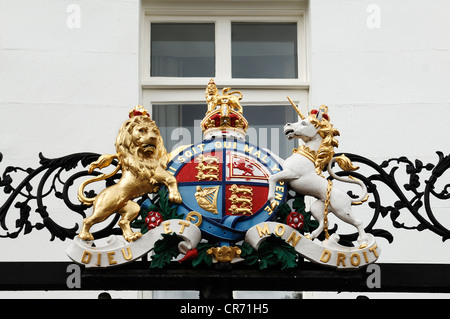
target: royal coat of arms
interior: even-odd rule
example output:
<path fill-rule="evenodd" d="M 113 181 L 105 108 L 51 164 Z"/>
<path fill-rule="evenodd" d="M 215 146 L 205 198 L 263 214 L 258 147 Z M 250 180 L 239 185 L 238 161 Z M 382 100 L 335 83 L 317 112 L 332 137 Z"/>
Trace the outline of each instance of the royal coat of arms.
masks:
<path fill-rule="evenodd" d="M 168 165 L 168 170 L 176 177 L 183 202 L 178 206 L 178 213 L 186 216 L 194 211 L 202 215 L 202 223 L 199 227 L 204 234 L 215 237 L 223 243 L 234 243 L 244 239 L 247 230 L 256 224 L 274 219 L 275 215 L 267 199 L 269 187 L 268 179 L 270 175 L 281 170 L 280 164 L 268 150 L 261 149 L 242 140 L 214 138 L 188 147 L 176 155 Z M 287 193 L 286 185 L 277 185 L 277 196 L 280 201 L 284 201 Z"/>
<path fill-rule="evenodd" d="M 151 267 L 161 268 L 176 259 L 181 263 L 191 260 L 193 267 L 202 264 L 241 262 L 265 268 L 279 264 L 282 269 L 295 267 L 302 258 L 327 266 L 348 269 L 361 267 L 377 260 L 380 250 L 371 234 L 366 234 L 362 224 L 351 211 L 351 205 L 360 204 L 366 200 L 367 190 L 362 182 L 353 177 L 341 178 L 333 172 L 332 165 L 335 161 L 346 171 L 358 169 L 344 156 L 334 157 L 334 149 L 338 144 L 335 138 L 339 133 L 330 122 L 326 107 L 311 111 L 308 117 L 303 116 L 291 100 L 302 121 L 285 124 L 286 138 L 297 138 L 304 141 L 287 160 L 283 160 L 269 150 L 248 143 L 245 138 L 249 124 L 245 118 L 242 104 L 243 94 L 225 87 L 220 94 L 212 78 L 205 91 L 207 107 L 201 126 L 204 138 L 200 143 L 182 146 L 170 153 L 166 151 L 157 126 L 143 107 L 139 106 L 129 112 L 130 119 L 123 124 L 116 140 L 116 155 L 102 155 L 88 170 L 105 168 L 117 160 L 116 169 L 111 173 L 93 177 L 80 185 L 78 197 L 82 203 L 94 206 L 92 215 L 84 219 L 81 231 L 66 253 L 75 261 L 88 267 L 106 267 L 120 265 L 137 259 L 153 250 Z M 89 228 L 115 213 L 121 215 L 119 222 L 125 241 L 118 236 L 109 236 L 106 247 L 97 246 Z M 359 233 L 358 241 L 353 245 L 340 245 L 338 234 L 328 235 L 328 216 L 330 212 L 356 227 Z M 337 188 L 322 175 L 325 168 L 333 179 L 360 185 L 362 193 L 357 200 Z M 109 178 L 120 171 L 122 172 L 120 180 L 94 197 L 89 197 L 85 189 L 90 183 Z M 310 211 L 306 211 L 304 200 L 305 195 L 316 197 Z M 149 199 L 139 201 L 144 195 Z"/>

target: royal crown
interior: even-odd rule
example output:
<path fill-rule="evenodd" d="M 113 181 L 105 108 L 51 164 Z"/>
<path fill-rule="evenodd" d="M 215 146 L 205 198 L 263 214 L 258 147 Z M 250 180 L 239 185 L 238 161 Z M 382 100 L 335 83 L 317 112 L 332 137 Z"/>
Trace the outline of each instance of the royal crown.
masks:
<path fill-rule="evenodd" d="M 136 116 L 150 116 L 150 115 L 146 109 L 141 105 L 136 105 L 135 108 L 130 110 L 129 113 L 129 118 L 132 118 Z"/>
<path fill-rule="evenodd" d="M 231 88 L 223 88 L 222 95 L 220 95 L 213 79 L 211 79 L 208 84 L 205 91 L 205 96 L 208 108 L 204 118 L 201 123 L 201 127 L 204 134 L 204 139 L 209 139 L 216 136 L 230 136 L 245 139 L 246 132 L 248 128 L 248 123 L 243 114 L 243 109 L 240 100 L 244 97 L 240 91 L 235 91 L 229 92 Z"/>

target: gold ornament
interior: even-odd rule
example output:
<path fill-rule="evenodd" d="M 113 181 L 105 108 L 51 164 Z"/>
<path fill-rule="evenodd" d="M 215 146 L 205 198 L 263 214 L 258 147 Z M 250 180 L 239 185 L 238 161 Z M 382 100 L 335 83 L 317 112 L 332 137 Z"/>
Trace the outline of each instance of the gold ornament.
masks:
<path fill-rule="evenodd" d="M 222 131 L 228 133 L 233 132 L 243 139 L 248 128 L 248 123 L 243 114 L 243 108 L 239 101 L 244 97 L 240 91 L 229 91 L 232 89 L 228 87 L 222 89 L 222 95 L 219 95 L 219 92 L 213 79 L 211 79 L 208 84 L 205 91 L 205 97 L 207 104 L 207 111 L 204 118 L 201 123 L 201 127 L 206 137 L 209 134 L 221 134 Z"/>
<path fill-rule="evenodd" d="M 130 119 L 124 122 L 120 129 L 115 144 L 117 153 L 113 155 L 103 155 L 89 166 L 89 174 L 96 168 L 100 169 L 109 166 L 114 159 L 118 159 L 118 165 L 112 173 L 103 175 L 87 180 L 80 185 L 78 192 L 78 198 L 82 204 L 95 206 L 92 216 L 85 218 L 79 236 L 82 240 L 94 240 L 93 235 L 89 231 L 92 225 L 103 221 L 115 212 L 122 216 L 118 223 L 122 230 L 124 238 L 129 242 L 137 240 L 143 234 L 131 231 L 130 222 L 139 214 L 140 206 L 132 200 L 147 193 L 156 192 L 161 184 L 166 185 L 169 191 L 169 200 L 176 203 L 181 203 L 182 199 L 179 193 L 176 178 L 165 170 L 170 157 L 165 148 L 158 128 L 145 109 L 141 106 L 137 106 L 129 112 Z M 116 184 L 105 189 L 93 198 L 87 198 L 82 190 L 89 184 L 96 181 L 103 180 L 113 175 L 122 169 L 122 176 Z"/>
<path fill-rule="evenodd" d="M 295 104 L 290 98 L 289 95 L 287 98 L 293 107 L 294 109 L 302 120 L 306 119 L 305 118 L 305 117 L 301 112 L 297 106 Z"/>
<path fill-rule="evenodd" d="M 315 163 L 316 159 L 316 152 L 312 150 L 309 147 L 302 145 L 300 147 L 296 148 L 293 149 L 293 154 L 299 154 L 304 156 L 310 160 L 314 163 Z"/>
<path fill-rule="evenodd" d="M 222 89 L 222 95 L 219 95 L 218 90 L 213 79 L 211 79 L 206 88 L 205 93 L 205 97 L 207 102 L 208 108 L 206 114 L 214 111 L 217 107 L 221 107 L 222 115 L 228 115 L 228 111 L 232 110 L 242 114 L 243 113 L 243 109 L 239 101 L 244 97 L 240 91 L 236 91 L 228 92 L 232 88 L 227 87 Z M 232 95 L 234 94 L 238 94 L 240 96 Z"/>
<path fill-rule="evenodd" d="M 218 194 L 219 192 L 220 186 L 216 186 L 207 188 L 202 188 L 201 186 L 197 186 L 196 188 L 196 192 L 194 195 L 196 199 L 199 206 L 207 211 L 212 213 L 214 214 L 218 214 L 217 205 Z"/>
<path fill-rule="evenodd" d="M 239 258 L 242 251 L 239 247 L 221 246 L 223 247 L 213 247 L 207 250 L 207 254 L 213 256 L 216 261 L 221 262 L 230 262 L 235 258 Z"/>
<path fill-rule="evenodd" d="M 230 188 L 232 195 L 228 199 L 232 204 L 228 210 L 234 215 L 235 214 L 252 215 L 253 198 L 250 196 L 244 196 L 247 194 L 253 195 L 253 187 L 240 186 L 233 184 Z"/>

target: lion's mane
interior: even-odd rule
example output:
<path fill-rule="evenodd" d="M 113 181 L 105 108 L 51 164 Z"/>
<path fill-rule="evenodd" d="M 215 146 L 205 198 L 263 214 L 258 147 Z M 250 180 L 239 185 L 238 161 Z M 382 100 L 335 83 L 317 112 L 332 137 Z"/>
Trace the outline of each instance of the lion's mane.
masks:
<path fill-rule="evenodd" d="M 159 165 L 163 168 L 166 169 L 168 161 L 168 154 L 164 146 L 159 130 L 154 121 L 147 116 L 135 116 L 124 122 L 119 131 L 115 144 L 117 153 L 123 172 L 130 171 L 136 178 L 145 179 L 152 183 L 157 183 L 152 177 L 154 175 L 154 171 Z M 135 126 L 143 123 L 157 135 L 156 151 L 151 157 L 147 158 L 142 157 L 139 153 L 139 146 L 133 137 L 132 133 Z"/>

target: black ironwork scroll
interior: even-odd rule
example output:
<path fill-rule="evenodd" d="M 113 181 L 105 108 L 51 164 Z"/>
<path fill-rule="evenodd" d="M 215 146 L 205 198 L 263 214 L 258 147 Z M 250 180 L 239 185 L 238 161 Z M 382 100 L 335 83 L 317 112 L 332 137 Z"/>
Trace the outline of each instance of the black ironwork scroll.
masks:
<path fill-rule="evenodd" d="M 0 208 L 0 228 L 7 233 L 0 233 L 0 238 L 16 238 L 20 233 L 29 234 L 33 229 L 40 230 L 46 228 L 50 233 L 52 242 L 56 237 L 62 240 L 73 238 L 77 233 L 78 223 L 71 227 L 65 227 L 56 222 L 51 216 L 52 208 L 48 208 L 44 202 L 50 198 L 56 198 L 63 201 L 69 212 L 73 212 L 86 218 L 87 205 L 71 202 L 69 194 L 76 194 L 77 190 L 73 188 L 75 180 L 89 175 L 87 170 L 75 172 L 76 167 L 80 164 L 85 167 L 101 155 L 93 153 L 77 153 L 54 159 L 49 159 L 40 154 L 39 167 L 34 169 L 9 166 L 5 169 L 0 178 L 0 187 L 8 197 Z M 98 238 L 113 233 L 120 233 L 120 229 L 114 229 L 118 217 L 102 230 L 97 233 Z M 13 213 L 13 207 L 19 213 L 15 220 L 14 229 L 10 230 L 11 225 L 7 225 L 7 215 Z M 42 220 L 33 224 L 30 218 L 33 208 L 35 207 L 34 212 L 41 216 Z M 25 178 L 19 181 L 18 185 L 14 186 L 14 180 L 17 174 L 21 175 L 25 174 Z M 120 178 L 119 174 L 104 182 L 110 185 Z M 64 171 L 72 173 L 66 178 L 62 177 Z M 89 197 L 96 195 L 91 190 Z M 0 152 L 0 162 L 3 156 Z M 96 172 L 92 174 L 101 174 Z"/>
<path fill-rule="evenodd" d="M 374 172 L 370 175 L 365 175 L 355 172 L 350 173 L 365 183 L 370 195 L 368 205 L 373 211 L 372 217 L 366 228 L 367 232 L 379 237 L 383 237 L 392 242 L 393 236 L 388 230 L 377 228 L 377 220 L 389 217 L 394 227 L 403 229 L 420 231 L 429 230 L 441 237 L 444 242 L 450 237 L 450 230 L 440 222 L 434 212 L 431 204 L 432 200 L 450 200 L 450 183 L 438 183 L 439 178 L 450 168 L 450 155 L 445 155 L 441 152 L 437 152 L 438 160 L 436 164 L 430 163 L 425 164 L 419 160 L 411 160 L 405 157 L 394 158 L 386 160 L 378 164 L 369 159 L 359 155 L 346 153 L 347 157 L 366 171 L 370 169 Z M 26 168 L 7 166 L 0 177 L 0 187 L 7 196 L 6 200 L 0 208 L 0 238 L 15 238 L 22 233 L 27 234 L 34 230 L 47 229 L 51 235 L 50 240 L 72 238 L 77 234 L 78 224 L 69 227 L 60 225 L 52 217 L 52 207 L 48 208 L 44 203 L 48 199 L 53 197 L 62 201 L 68 209 L 68 213 L 75 213 L 85 217 L 88 206 L 70 200 L 70 194 L 76 194 L 77 179 L 84 179 L 89 175 L 101 173 L 95 172 L 89 174 L 86 169 L 80 169 L 80 165 L 84 168 L 100 156 L 95 153 L 77 153 L 50 160 L 39 153 L 39 168 Z M 119 217 L 118 214 L 107 226 L 93 234 L 97 239 L 114 234 L 120 234 L 121 230 L 115 226 Z M 386 203 L 379 191 L 378 184 L 384 184 L 395 194 L 396 200 L 392 203 Z M 399 216 L 407 213 L 411 214 L 417 222 L 411 226 L 399 221 Z M 107 187 L 113 184 L 122 176 L 117 174 L 105 181 Z M 33 210 L 41 217 L 41 221 L 33 223 L 29 217 Z M 403 184 L 399 183 L 402 166 L 409 182 Z M 356 234 L 340 235 L 342 240 L 354 241 L 357 236 Z M 17 214 L 13 228 L 7 222 L 7 216 Z M 420 180 L 424 172 L 429 172 L 428 179 Z M 346 176 L 348 172 L 340 171 L 337 175 Z M 20 181 L 15 181 L 16 177 L 26 174 Z M 89 191 L 88 197 L 96 196 L 94 192 Z M 336 226 L 329 232 L 337 232 Z M 0 162 L 4 156 L 0 152 Z M 63 172 L 67 172 L 68 176 L 63 176 Z"/>
<path fill-rule="evenodd" d="M 367 204 L 373 209 L 373 216 L 366 228 L 367 232 L 383 237 L 392 242 L 393 238 L 391 234 L 385 230 L 374 229 L 379 218 L 390 217 L 393 227 L 420 231 L 429 230 L 441 237 L 444 242 L 450 237 L 450 230 L 439 222 L 432 208 L 431 201 L 433 197 L 438 200 L 446 200 L 450 198 L 450 182 L 439 187 L 436 182 L 450 167 L 450 155 L 445 156 L 442 152 L 437 151 L 438 159 L 437 164 L 429 163 L 425 164 L 417 159 L 413 161 L 405 157 L 394 158 L 383 161 L 380 165 L 360 155 L 345 153 L 353 162 L 363 168 L 371 168 L 374 174 L 366 176 L 353 172 L 351 174 L 365 183 L 371 198 Z M 385 184 L 395 195 L 397 199 L 394 203 L 386 203 L 380 193 L 377 184 Z M 412 226 L 399 221 L 399 216 L 409 212 L 415 219 L 417 223 Z M 409 181 L 403 184 L 399 183 L 402 166 Z M 428 178 L 421 181 L 422 172 L 430 172 Z M 357 234 L 352 234 L 342 238 L 354 240 Z M 345 172 L 341 172 L 337 175 L 349 175 Z"/>

